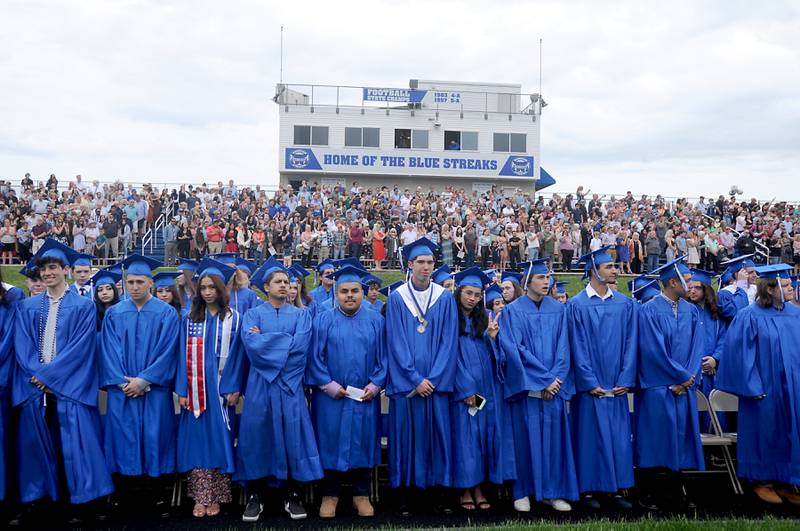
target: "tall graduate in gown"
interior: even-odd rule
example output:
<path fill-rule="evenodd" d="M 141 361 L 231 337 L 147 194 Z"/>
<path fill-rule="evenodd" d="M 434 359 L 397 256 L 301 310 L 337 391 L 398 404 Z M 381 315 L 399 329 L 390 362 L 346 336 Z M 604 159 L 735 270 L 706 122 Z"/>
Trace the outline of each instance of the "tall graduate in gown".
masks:
<path fill-rule="evenodd" d="M 631 425 L 627 394 L 636 384 L 637 328 L 637 312 L 639 305 L 631 299 L 611 289 L 608 284 L 616 284 L 618 271 L 614 260 L 604 247 L 580 258 L 579 263 L 585 263 L 585 274 L 590 280 L 586 288 L 567 303 L 567 316 L 576 394 L 572 401 L 572 432 L 575 451 L 579 490 L 586 495 L 584 502 L 590 508 L 596 509 L 601 506 L 595 494 L 604 493 L 615 495 L 610 499 L 618 508 L 631 509 L 630 503 L 622 498 L 620 490 L 633 487 L 633 449 L 631 439 Z"/>
<path fill-rule="evenodd" d="M 271 256 L 253 276 L 253 284 L 263 290 L 268 297 L 268 302 L 252 309 L 243 317 L 242 340 L 250 366 L 246 384 L 246 396 L 240 422 L 239 441 L 237 450 L 235 479 L 251 482 L 251 494 L 243 515 L 243 521 L 257 521 L 263 509 L 262 500 L 264 483 L 255 480 L 293 480 L 288 483 L 284 508 L 293 520 L 306 517 L 295 482 L 310 482 L 321 478 L 323 473 L 302 385 L 311 337 L 311 317 L 308 312 L 286 303 L 289 281 L 287 270 Z"/>
<path fill-rule="evenodd" d="M 14 348 L 13 343 L 15 323 L 16 305 L 26 298 L 22 290 L 2 281 L 2 275 L 0 270 L 0 501 L 5 500 L 7 495 L 7 488 L 6 488 L 9 452 L 7 446 L 9 439 L 9 421 L 13 368 L 15 364 Z"/>
<path fill-rule="evenodd" d="M 800 503 L 800 499 L 787 485 L 800 486 L 800 357 L 797 352 L 800 341 L 800 309 L 786 302 L 792 299 L 793 289 L 788 276 L 790 266 L 776 265 L 762 271 L 762 277 L 758 282 L 757 303 L 739 311 L 726 334 L 724 352 L 715 384 L 717 388 L 739 396 L 737 453 L 738 473 L 741 477 L 754 481 L 756 494 L 767 503 L 780 503 L 784 499 L 794 504 Z"/>
<path fill-rule="evenodd" d="M 216 516 L 220 511 L 220 504 L 231 502 L 230 474 L 235 470 L 231 422 L 241 390 L 243 352 L 240 339 L 241 317 L 229 304 L 226 283 L 234 273 L 235 269 L 210 259 L 204 259 L 199 266 L 198 292 L 181 323 L 180 355 L 175 386 L 182 411 L 178 425 L 177 448 L 178 472 L 188 472 L 189 496 L 196 500 L 193 512 L 195 517 Z"/>
<path fill-rule="evenodd" d="M 332 274 L 338 304 L 335 310 L 322 312 L 314 321 L 312 349 L 309 355 L 306 384 L 319 387 L 312 395 L 312 417 L 325 476 L 320 518 L 332 518 L 335 514 L 341 483 L 348 478 L 353 487 L 353 503 L 360 516 L 372 516 L 374 511 L 369 501 L 370 470 L 380 463 L 380 390 L 386 381 L 386 361 L 384 317 L 364 305 L 362 279 L 370 274 L 350 265 Z"/>
<path fill-rule="evenodd" d="M 19 303 L 14 330 L 14 347 L 16 362 L 13 379 L 12 401 L 16 410 L 15 443 L 15 457 L 20 501 L 25 504 L 48 496 L 52 500 L 67 499 L 74 504 L 81 504 L 109 494 L 114 489 L 103 455 L 97 399 L 97 372 L 95 362 L 95 311 L 92 301 L 68 289 L 66 281 L 67 268 L 76 252 L 52 239 L 47 239 L 37 253 L 37 265 L 48 291 Z"/>
<path fill-rule="evenodd" d="M 523 284 L 527 293 L 504 308 L 500 320 L 500 359 L 506 399 L 510 401 L 512 414 L 517 475 L 512 491 L 515 509 L 522 512 L 530 511 L 530 495 L 559 511 L 571 511 L 571 506 L 566 500 L 578 500 L 578 490 L 566 404 L 575 391 L 570 372 L 570 359 L 565 306 L 548 296 L 550 285 L 549 257 L 520 265 L 526 273 Z"/>
<path fill-rule="evenodd" d="M 386 311 L 389 379 L 386 392 L 391 400 L 389 412 L 389 479 L 392 487 L 417 487 L 423 489 L 436 486 L 451 487 L 453 478 L 450 406 L 457 361 L 456 346 L 458 327 L 455 300 L 449 292 L 431 281 L 436 246 L 424 237 L 404 247 L 404 258 L 411 271 L 411 279 L 402 286 L 392 291 L 386 304 Z M 400 491 L 399 514 L 409 515 L 408 498 L 405 491 Z"/>
<path fill-rule="evenodd" d="M 725 270 L 732 282 L 722 282 L 723 286 L 718 293 L 718 308 L 724 320 L 729 324 L 736 314 L 754 301 L 755 295 L 755 280 L 757 276 L 755 269 L 755 264 L 752 259 L 753 255 L 745 255 L 730 260 L 722 264 L 727 266 Z"/>
<path fill-rule="evenodd" d="M 105 451 L 110 470 L 122 476 L 147 476 L 154 477 L 174 473 L 176 469 L 175 445 L 177 424 L 172 395 L 177 365 L 177 345 L 180 334 L 180 318 L 175 309 L 152 295 L 152 269 L 161 265 L 158 261 L 134 254 L 121 263 L 126 268 L 125 286 L 129 298 L 108 309 L 103 323 L 100 368 L 100 386 L 107 391 L 107 410 L 105 428 Z"/>
<path fill-rule="evenodd" d="M 684 299 L 691 274 L 682 261 L 686 257 L 681 257 L 653 271 L 660 277 L 663 293 L 642 306 L 639 318 L 638 390 L 635 395 L 635 463 L 641 468 L 650 470 L 650 480 L 658 469 L 668 471 L 674 492 L 684 505 L 692 503 L 685 499 L 677 472 L 686 469 L 704 470 L 704 460 L 701 444 L 695 392 L 695 384 L 699 381 L 705 342 L 699 309 Z M 647 495 L 641 504 L 651 508 L 658 507 L 652 497 Z"/>
<path fill-rule="evenodd" d="M 451 416 L 453 432 L 454 486 L 461 489 L 460 506 L 466 510 L 488 510 L 491 506 L 481 488 L 482 484 L 488 482 L 499 484 L 516 478 L 510 408 L 504 399 L 496 357 L 497 346 L 493 344 L 498 335 L 500 314 L 487 314 L 483 302 L 483 289 L 491 281 L 477 266 L 455 274 L 455 297 L 458 309 L 459 331 L 457 347 L 457 370 L 451 404 Z"/>
<path fill-rule="evenodd" d="M 318 264 L 316 270 L 319 276 L 319 285 L 310 292 L 311 298 L 315 301 L 316 305 L 322 307 L 327 306 L 331 307 L 331 300 L 334 296 L 333 285 L 333 281 L 330 276 L 336 269 L 333 260 L 327 259 Z"/>

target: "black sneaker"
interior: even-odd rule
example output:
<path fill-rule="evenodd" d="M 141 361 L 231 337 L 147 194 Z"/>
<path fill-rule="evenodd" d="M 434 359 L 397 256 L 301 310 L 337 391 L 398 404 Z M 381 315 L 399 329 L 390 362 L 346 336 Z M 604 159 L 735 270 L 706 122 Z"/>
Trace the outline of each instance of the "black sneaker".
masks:
<path fill-rule="evenodd" d="M 582 502 L 585 507 L 591 510 L 601 510 L 601 505 L 598 499 L 591 495 L 587 495 L 583 498 Z"/>
<path fill-rule="evenodd" d="M 614 495 L 610 498 L 618 510 L 628 511 L 632 509 L 632 504 L 624 497 L 620 495 Z"/>
<path fill-rule="evenodd" d="M 249 498 L 242 516 L 242 520 L 245 522 L 257 522 L 263 510 L 263 506 L 258 495 L 254 494 L 249 497 Z"/>
<path fill-rule="evenodd" d="M 298 494 L 292 492 L 284 503 L 284 509 L 289 515 L 292 520 L 301 520 L 307 518 L 307 514 Z"/>

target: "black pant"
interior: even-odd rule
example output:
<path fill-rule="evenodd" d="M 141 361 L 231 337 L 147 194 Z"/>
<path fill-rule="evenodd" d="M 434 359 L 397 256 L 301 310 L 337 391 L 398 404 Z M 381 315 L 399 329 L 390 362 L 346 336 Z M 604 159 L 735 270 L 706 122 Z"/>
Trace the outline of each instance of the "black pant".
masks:
<path fill-rule="evenodd" d="M 562 271 L 566 272 L 570 271 L 571 267 L 572 258 L 575 250 L 561 250 L 562 260 Z"/>
<path fill-rule="evenodd" d="M 338 497 L 342 483 L 349 481 L 352 485 L 352 492 L 353 496 L 368 496 L 370 484 L 370 469 L 366 468 L 359 468 L 357 469 L 352 469 L 346 472 L 331 470 L 325 470 L 325 474 L 322 487 L 323 496 L 327 496 Z"/>

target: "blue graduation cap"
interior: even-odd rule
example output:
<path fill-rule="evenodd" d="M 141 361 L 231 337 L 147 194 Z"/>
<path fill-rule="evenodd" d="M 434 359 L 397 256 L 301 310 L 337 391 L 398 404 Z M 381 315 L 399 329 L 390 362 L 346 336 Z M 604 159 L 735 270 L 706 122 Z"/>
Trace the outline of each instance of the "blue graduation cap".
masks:
<path fill-rule="evenodd" d="M 237 258 L 235 262 L 236 268 L 245 271 L 250 275 L 252 275 L 256 268 L 256 264 L 250 261 L 243 258 Z"/>
<path fill-rule="evenodd" d="M 699 282 L 712 287 L 712 280 L 715 276 L 715 273 L 700 269 L 695 268 L 691 268 L 690 272 L 692 276 L 692 281 Z"/>
<path fill-rule="evenodd" d="M 524 262 L 519 264 L 524 271 L 525 285 L 526 286 L 532 275 L 537 275 L 539 274 L 546 275 L 550 273 L 549 263 L 551 259 L 548 257 L 543 258 L 528 262 Z"/>
<path fill-rule="evenodd" d="M 347 265 L 331 274 L 331 278 L 333 278 L 337 285 L 345 283 L 361 283 L 362 279 L 370 275 L 366 270 L 351 265 Z"/>
<path fill-rule="evenodd" d="M 138 275 L 152 277 L 152 270 L 164 266 L 161 262 L 155 259 L 137 254 L 132 254 L 122 261 L 121 264 L 127 275 Z"/>
<path fill-rule="evenodd" d="M 34 278 L 39 276 L 39 272 L 38 268 L 36 264 L 36 258 L 32 258 L 19 270 L 19 274 L 29 278 Z"/>
<path fill-rule="evenodd" d="M 46 258 L 50 258 L 60 261 L 64 267 L 71 265 L 80 253 L 52 238 L 47 238 L 35 255 L 36 263 Z"/>
<path fill-rule="evenodd" d="M 175 286 L 175 282 L 177 278 L 183 274 L 182 272 L 166 272 L 159 272 L 153 276 L 154 285 L 156 289 L 163 288 L 167 288 Z"/>
<path fill-rule="evenodd" d="M 556 292 L 560 294 L 566 294 L 567 292 L 566 290 L 567 282 L 558 282 L 555 284 L 556 290 Z"/>
<path fill-rule="evenodd" d="M 800 287 L 800 275 L 796 276 L 792 276 L 790 279 L 794 288 L 797 289 Z M 796 295 L 798 295 L 797 292 Z"/>
<path fill-rule="evenodd" d="M 405 261 L 414 261 L 417 257 L 429 255 L 433 256 L 438 248 L 438 246 L 425 237 L 423 237 L 403 247 L 402 251 Z"/>
<path fill-rule="evenodd" d="M 592 251 L 580 257 L 578 261 L 578 264 L 584 263 L 585 265 L 583 278 L 587 278 L 592 270 L 596 270 L 597 266 L 607 263 L 613 263 L 614 259 L 607 253 L 611 246 L 604 246 L 594 251 Z"/>
<path fill-rule="evenodd" d="M 733 274 L 730 270 L 726 268 L 719 277 L 719 279 L 720 287 L 725 286 L 733 279 Z"/>
<path fill-rule="evenodd" d="M 235 267 L 226 264 L 214 259 L 206 257 L 200 263 L 197 270 L 198 279 L 203 276 L 215 276 L 219 278 L 226 284 L 236 271 Z"/>
<path fill-rule="evenodd" d="M 337 269 L 332 259 L 325 259 L 316 266 L 316 271 L 320 273 L 327 270 Z"/>
<path fill-rule="evenodd" d="M 721 265 L 725 266 L 733 275 L 742 269 L 747 268 L 756 268 L 754 261 L 752 259 L 755 254 L 749 254 L 734 258 L 723 263 Z"/>
<path fill-rule="evenodd" d="M 236 267 L 238 257 L 238 253 L 228 252 L 224 253 L 217 253 L 208 257 L 231 267 Z"/>
<path fill-rule="evenodd" d="M 524 274 L 510 271 L 506 271 L 502 273 L 501 282 L 509 281 L 517 285 L 521 285 Z"/>
<path fill-rule="evenodd" d="M 72 263 L 72 266 L 80 266 L 91 267 L 91 262 L 95 257 L 92 255 L 83 253 L 79 253 Z"/>
<path fill-rule="evenodd" d="M 104 268 L 101 270 L 107 271 L 118 274 L 122 277 L 122 266 L 119 262 L 111 265 Z"/>
<path fill-rule="evenodd" d="M 340 269 L 349 266 L 357 268 L 362 270 L 366 270 L 366 269 L 357 257 L 349 257 L 348 258 L 340 259 L 333 261 L 333 263 L 337 269 Z"/>
<path fill-rule="evenodd" d="M 679 278 L 683 283 L 684 281 L 683 275 L 690 274 L 690 270 L 683 262 L 687 255 L 683 255 L 655 269 L 650 273 L 651 275 L 658 274 L 660 282 L 665 282 L 673 278 Z"/>
<path fill-rule="evenodd" d="M 487 308 L 492 304 L 495 299 L 502 298 L 502 289 L 498 285 L 494 284 L 488 288 L 484 292 L 484 303 Z"/>
<path fill-rule="evenodd" d="M 640 302 L 645 302 L 654 296 L 661 293 L 660 289 L 658 285 L 658 280 L 649 278 L 643 275 L 633 279 L 627 283 L 629 289 L 633 297 Z"/>
<path fill-rule="evenodd" d="M 484 290 L 486 286 L 492 282 L 490 278 L 477 266 L 474 266 L 453 275 L 457 286 L 469 286 Z"/>
<path fill-rule="evenodd" d="M 383 295 L 388 298 L 391 292 L 395 290 L 405 283 L 402 281 L 397 281 L 379 290 L 379 293 Z"/>
<path fill-rule="evenodd" d="M 282 272 L 289 275 L 288 271 L 274 256 L 270 256 L 253 275 L 251 279 L 251 284 L 259 289 L 259 290 L 264 291 L 263 287 L 266 282 L 266 280 L 273 272 Z"/>
<path fill-rule="evenodd" d="M 122 275 L 120 273 L 106 269 L 101 269 L 90 279 L 90 283 L 95 287 L 106 285 L 116 286 L 116 284 L 122 280 Z"/>
<path fill-rule="evenodd" d="M 197 261 L 185 258 L 181 258 L 176 270 L 183 271 L 187 271 L 196 272 L 199 265 Z"/>
<path fill-rule="evenodd" d="M 382 279 L 371 274 L 369 274 L 363 278 L 361 282 L 365 294 L 367 294 L 371 286 L 376 285 L 379 287 L 381 286 L 383 282 Z"/>
<path fill-rule="evenodd" d="M 451 277 L 452 272 L 450 268 L 447 264 L 444 264 L 437 269 L 433 271 L 432 275 L 432 279 L 434 283 L 441 285 L 448 279 Z"/>
<path fill-rule="evenodd" d="M 303 279 L 309 276 L 311 273 L 304 268 L 298 263 L 294 263 L 289 269 L 290 277 L 297 279 Z"/>
<path fill-rule="evenodd" d="M 772 265 L 767 265 L 755 268 L 760 278 L 769 279 L 792 279 L 790 272 L 794 269 L 792 266 L 785 264 L 776 264 Z"/>
<path fill-rule="evenodd" d="M 557 280 L 555 276 L 551 275 L 549 279 L 549 287 L 548 289 L 552 290 L 556 285 Z"/>
<path fill-rule="evenodd" d="M 495 269 L 491 268 L 489 269 L 483 270 L 484 274 L 488 275 L 487 276 L 490 280 L 490 282 L 494 280 L 497 274 Z"/>

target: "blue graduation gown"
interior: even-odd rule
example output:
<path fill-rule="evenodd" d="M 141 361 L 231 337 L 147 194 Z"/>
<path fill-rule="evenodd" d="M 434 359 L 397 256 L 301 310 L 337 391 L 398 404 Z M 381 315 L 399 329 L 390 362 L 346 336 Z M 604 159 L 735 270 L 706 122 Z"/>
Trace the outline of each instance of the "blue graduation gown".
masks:
<path fill-rule="evenodd" d="M 456 346 L 458 331 L 455 299 L 440 286 L 431 283 L 431 289 L 441 292 L 438 298 L 430 307 L 426 315 L 429 325 L 423 334 L 417 332 L 418 322 L 403 300 L 401 290 L 408 290 L 408 284 L 392 292 L 387 303 L 386 316 L 386 327 L 388 358 L 388 380 L 386 392 L 391 400 L 389 412 L 388 443 L 389 480 L 392 487 L 413 486 L 424 488 L 435 486 L 450 486 L 452 482 L 452 452 L 450 412 L 450 395 L 453 390 L 457 360 Z M 417 396 L 406 398 L 426 377 L 437 390 L 427 398 Z"/>
<path fill-rule="evenodd" d="M 739 311 L 747 307 L 749 303 L 747 292 L 743 289 L 737 286 L 732 293 L 728 287 L 719 290 L 717 294 L 718 306 L 720 314 L 729 324 Z"/>
<path fill-rule="evenodd" d="M 589 297 L 585 290 L 568 301 L 566 308 L 576 393 L 571 403 L 572 431 L 580 492 L 613 492 L 633 486 L 633 447 L 631 439 L 631 425 L 627 394 L 611 398 L 598 398 L 589 393 L 598 386 L 610 392 L 615 387 L 626 387 L 632 390 L 636 382 L 636 363 L 638 334 L 637 325 L 638 303 L 618 292 L 604 301 L 597 297 Z"/>
<path fill-rule="evenodd" d="M 725 334 L 728 324 L 722 317 L 716 320 L 713 319 L 710 311 L 704 307 L 696 306 L 701 314 L 700 326 L 704 338 L 702 356 L 700 357 L 711 356 L 716 360 L 718 370 L 721 357 Z M 698 387 L 703 394 L 708 397 L 714 388 L 715 376 L 701 373 L 700 380 L 698 383 Z M 701 431 L 707 433 L 711 433 L 709 414 L 704 412 L 700 416 L 700 423 Z M 725 417 L 721 413 L 720 419 L 721 424 L 725 425 Z"/>
<path fill-rule="evenodd" d="M 323 285 L 319 285 L 310 292 L 309 294 L 312 298 L 318 305 L 323 306 L 327 303 L 328 307 L 332 306 L 331 300 L 334 296 L 334 290 L 332 286 L 328 292 Z"/>
<path fill-rule="evenodd" d="M 6 285 L 5 303 L 0 304 L 0 502 L 6 498 L 6 477 L 7 469 L 6 465 L 8 456 L 6 445 L 9 440 L 9 417 L 12 381 L 12 369 L 15 363 L 13 343 L 16 311 L 16 305 L 25 298 L 24 292 L 18 288 Z"/>
<path fill-rule="evenodd" d="M 263 303 L 263 302 L 253 290 L 249 288 L 243 288 L 231 292 L 229 299 L 230 307 L 236 311 L 240 316 L 244 316 L 247 311 L 252 308 Z"/>
<path fill-rule="evenodd" d="M 303 482 L 313 481 L 322 477 L 322 468 L 302 384 L 311 337 L 311 318 L 308 312 L 288 304 L 276 309 L 268 302 L 252 309 L 245 314 L 241 328 L 242 340 L 250 366 L 247 380 L 244 407 L 240 421 L 235 480 L 254 480 L 263 478 L 292 479 Z M 258 326 L 260 333 L 249 332 L 252 326 Z"/>
<path fill-rule="evenodd" d="M 98 382 L 95 361 L 95 310 L 93 302 L 69 290 L 61 301 L 56 330 L 56 357 L 47 365 L 39 361 L 40 321 L 46 323 L 48 307 L 45 293 L 28 299 L 18 304 L 14 335 L 14 347 L 16 362 L 13 379 L 12 402 L 17 411 L 16 440 L 16 461 L 20 501 L 25 504 L 47 496 L 57 501 L 59 492 L 57 446 L 60 442 L 65 478 L 72 503 L 84 503 L 113 492 L 113 484 L 103 455 L 97 399 Z M 43 383 L 58 399 L 59 441 L 53 440 L 44 415 L 43 402 L 46 395 L 30 382 L 33 376 Z"/>
<path fill-rule="evenodd" d="M 371 308 L 377 312 L 380 312 L 385 303 L 381 299 L 377 299 L 374 303 L 371 304 Z"/>
<path fill-rule="evenodd" d="M 678 300 L 678 315 L 676 319 L 669 302 L 660 294 L 641 307 L 639 318 L 638 390 L 635 394 L 635 460 L 638 467 L 663 467 L 676 471 L 687 469 L 705 470 L 694 386 L 681 396 L 675 395 L 669 387 L 688 381 L 693 376 L 698 384 L 705 339 L 700 323 L 700 313 L 694 305 L 682 299 Z"/>
<path fill-rule="evenodd" d="M 182 410 L 178 423 L 177 442 L 178 472 L 186 472 L 196 468 L 216 469 L 222 473 L 233 474 L 235 467 L 231 422 L 235 414 L 235 407 L 227 407 L 226 395 L 241 391 L 242 362 L 244 355 L 240 336 L 241 316 L 233 310 L 228 355 L 221 373 L 219 369 L 222 337 L 222 319 L 207 312 L 205 325 L 206 333 L 204 340 L 204 371 L 205 393 L 207 403 L 205 411 L 196 418 L 191 410 Z M 181 336 L 175 391 L 179 397 L 188 397 L 188 367 L 189 359 L 186 353 L 187 331 L 190 321 L 187 315 L 181 321 Z"/>
<path fill-rule="evenodd" d="M 574 385 L 570 373 L 570 360 L 565 305 L 545 296 L 539 308 L 526 294 L 505 307 L 500 318 L 500 361 L 504 382 L 505 397 L 511 403 L 517 476 L 513 486 L 513 498 L 518 499 L 532 495 L 538 500 L 560 498 L 574 500 L 579 498 L 566 403 L 574 393 Z M 542 391 L 557 378 L 563 382 L 557 396 L 550 400 L 531 397 L 527 393 Z"/>
<path fill-rule="evenodd" d="M 106 458 L 112 473 L 134 476 L 145 475 L 154 477 L 176 471 L 176 434 L 177 422 L 172 394 L 177 366 L 177 347 L 180 335 L 178 314 L 173 307 L 153 296 L 139 311 L 129 298 L 108 309 L 103 321 L 100 369 L 100 386 L 107 390 L 107 411 L 105 429 L 105 444 Z M 128 398 L 118 386 L 127 382 L 125 376 L 142 378 L 150 383 L 150 390 L 140 397 Z"/>
<path fill-rule="evenodd" d="M 454 478 L 453 486 L 459 488 L 471 488 L 488 481 L 499 485 L 506 480 L 516 479 L 516 473 L 510 407 L 504 399 L 502 387 L 495 357 L 496 347 L 487 335 L 477 338 L 472 333 L 472 321 L 467 317 L 465 334 L 459 335 L 457 346 L 457 367 L 451 406 L 451 415 L 453 436 Z M 469 407 L 464 403 L 465 399 L 476 394 L 480 395 L 486 399 L 485 407 L 473 416 L 468 413 Z"/>
<path fill-rule="evenodd" d="M 384 320 L 381 315 L 362 306 L 353 316 L 348 316 L 339 310 L 324 312 L 315 319 L 313 326 L 313 338 L 306 376 L 306 384 L 316 386 L 336 382 L 344 388 L 352 386 L 363 390 L 369 382 L 382 388 L 386 379 L 386 357 Z M 312 394 L 311 412 L 323 469 L 345 471 L 357 468 L 371 468 L 380 463 L 380 396 L 366 402 L 359 402 L 346 398 L 335 400 L 322 391 L 315 389 Z"/>
<path fill-rule="evenodd" d="M 780 481 L 800 486 L 800 357 L 797 352 L 800 341 L 800 308 L 787 303 L 782 310 L 761 307 L 755 304 L 739 312 L 726 333 L 724 352 L 715 383 L 717 388 L 739 396 L 737 458 L 739 475 L 750 480 Z"/>

